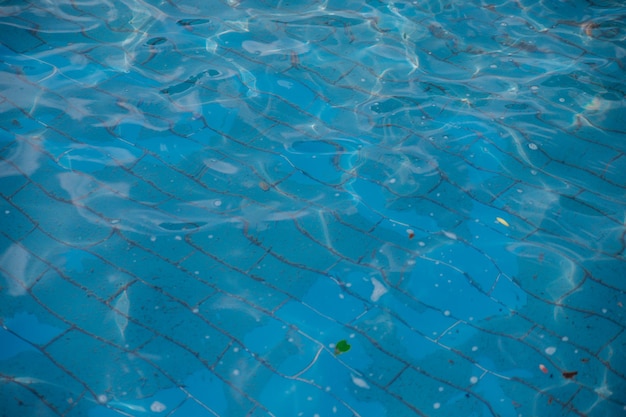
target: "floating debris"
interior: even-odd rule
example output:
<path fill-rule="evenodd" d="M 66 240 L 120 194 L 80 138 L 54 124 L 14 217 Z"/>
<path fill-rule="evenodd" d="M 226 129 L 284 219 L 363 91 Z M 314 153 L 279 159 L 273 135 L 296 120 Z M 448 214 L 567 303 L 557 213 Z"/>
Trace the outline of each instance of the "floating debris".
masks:
<path fill-rule="evenodd" d="M 264 191 L 268 191 L 270 189 L 270 185 L 266 182 L 264 181 L 260 181 L 258 184 L 259 188 L 260 188 Z"/>
<path fill-rule="evenodd" d="M 547 374 L 549 372 L 547 367 L 543 364 L 539 364 L 539 369 L 545 374 Z"/>
<path fill-rule="evenodd" d="M 340 340 L 335 346 L 334 354 L 336 356 L 343 353 L 347 352 L 351 349 L 351 345 L 345 340 Z"/>
<path fill-rule="evenodd" d="M 496 221 L 501 224 L 507 227 L 509 227 L 510 226 L 508 222 L 507 221 L 500 217 L 496 217 Z"/>
<path fill-rule="evenodd" d="M 564 371 L 563 373 L 562 371 L 562 376 L 566 379 L 571 379 L 575 377 L 578 373 L 577 371 Z"/>

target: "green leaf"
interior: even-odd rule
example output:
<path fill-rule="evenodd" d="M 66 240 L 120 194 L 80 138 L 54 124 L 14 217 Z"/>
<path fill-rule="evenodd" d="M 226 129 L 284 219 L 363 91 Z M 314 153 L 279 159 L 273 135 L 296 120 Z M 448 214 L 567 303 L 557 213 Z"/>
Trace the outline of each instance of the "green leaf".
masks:
<path fill-rule="evenodd" d="M 335 355 L 340 355 L 338 354 L 344 353 L 350 350 L 351 346 L 346 340 L 342 340 L 338 342 L 337 342 L 335 346 L 335 352 L 334 350 Z"/>

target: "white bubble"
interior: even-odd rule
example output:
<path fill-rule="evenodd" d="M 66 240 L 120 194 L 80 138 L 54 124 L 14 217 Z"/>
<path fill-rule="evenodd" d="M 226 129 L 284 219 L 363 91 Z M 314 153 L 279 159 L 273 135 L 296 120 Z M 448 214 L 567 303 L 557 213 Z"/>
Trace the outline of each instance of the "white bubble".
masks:
<path fill-rule="evenodd" d="M 232 371 L 232 373 L 235 377 L 236 376 L 240 375 L 240 371 L 237 369 L 236 369 Z"/>
<path fill-rule="evenodd" d="M 470 383 L 475 384 L 478 382 L 478 377 L 474 376 L 473 375 L 470 379 Z"/>
<path fill-rule="evenodd" d="M 441 405 L 439 402 L 437 402 L 433 404 L 433 408 L 435 409 L 439 409 Z"/>
<path fill-rule="evenodd" d="M 563 336 L 562 339 L 563 342 L 565 342 L 569 341 L 569 338 L 567 336 Z"/>
<path fill-rule="evenodd" d="M 218 207 L 222 205 L 222 201 L 220 200 L 216 200 L 213 202 L 214 206 Z"/>
<path fill-rule="evenodd" d="M 108 399 L 106 395 L 104 394 L 102 394 L 97 397 L 97 401 L 102 404 L 106 403 Z"/>
<path fill-rule="evenodd" d="M 556 347 L 551 346 L 549 347 L 548 347 L 544 350 L 547 355 L 553 355 L 556 351 Z"/>
<path fill-rule="evenodd" d="M 476 346 L 474 346 L 470 349 L 473 351 L 477 351 L 478 349 L 478 347 Z"/>
<path fill-rule="evenodd" d="M 533 150 L 537 150 L 538 148 L 538 146 L 534 143 L 529 143 L 528 146 L 529 149 Z"/>

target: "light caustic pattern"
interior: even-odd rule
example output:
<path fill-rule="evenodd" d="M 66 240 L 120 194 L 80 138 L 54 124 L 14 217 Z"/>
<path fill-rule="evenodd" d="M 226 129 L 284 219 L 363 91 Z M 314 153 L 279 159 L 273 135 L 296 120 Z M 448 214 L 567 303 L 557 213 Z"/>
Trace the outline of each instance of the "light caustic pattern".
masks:
<path fill-rule="evenodd" d="M 2 227 L 0 237 L 0 413 L 4 416 L 439 416 L 626 416 L 625 249 L 626 134 L 624 126 L 626 12 L 617 2 L 457 1 L 201 1 L 4 1 L 0 7 L 1 72 L 0 81 L 0 182 Z"/>

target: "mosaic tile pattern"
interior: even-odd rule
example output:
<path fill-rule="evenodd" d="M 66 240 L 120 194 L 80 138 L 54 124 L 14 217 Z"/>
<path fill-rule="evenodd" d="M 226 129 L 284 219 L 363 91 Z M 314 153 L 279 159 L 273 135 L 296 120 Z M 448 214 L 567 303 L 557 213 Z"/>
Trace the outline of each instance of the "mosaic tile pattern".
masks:
<path fill-rule="evenodd" d="M 0 3 L 0 180 L 2 228 L 0 236 L 0 415 L 5 416 L 410 416 L 626 416 L 626 262 L 626 152 L 625 103 L 626 10 L 616 1 L 373 1 L 277 1 L 10 0 Z"/>

